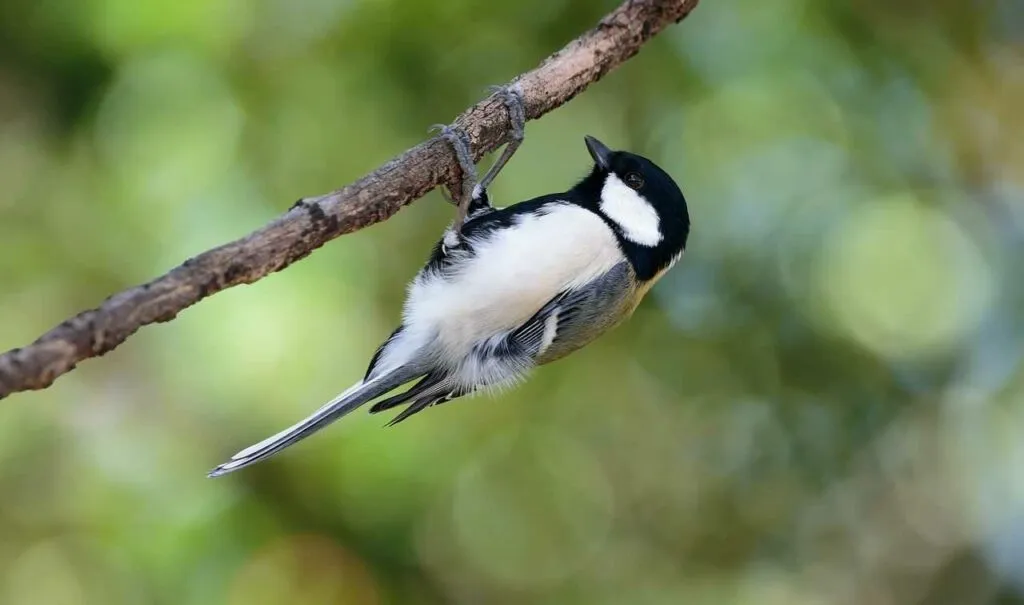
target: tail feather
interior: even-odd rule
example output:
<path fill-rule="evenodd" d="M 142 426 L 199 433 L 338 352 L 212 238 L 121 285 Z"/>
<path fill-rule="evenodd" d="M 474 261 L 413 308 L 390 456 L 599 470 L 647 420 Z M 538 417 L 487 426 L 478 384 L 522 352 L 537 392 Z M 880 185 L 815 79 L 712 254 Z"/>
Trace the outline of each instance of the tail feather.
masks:
<path fill-rule="evenodd" d="M 472 389 L 458 386 L 449 380 L 444 373 L 430 373 L 408 390 L 380 401 L 371 408 L 370 413 L 375 414 L 408 403 L 409 405 L 387 424 L 389 428 L 430 407 L 470 393 Z"/>
<path fill-rule="evenodd" d="M 443 374 L 434 372 L 428 374 L 412 387 L 406 391 L 381 400 L 373 405 L 369 411 L 372 415 L 395 407 L 405 403 L 438 385 L 444 378 Z"/>
<path fill-rule="evenodd" d="M 373 399 L 423 374 L 413 369 L 401 368 L 391 372 L 356 384 L 330 401 L 305 419 L 286 429 L 258 443 L 239 451 L 227 462 L 218 466 L 209 473 L 208 477 L 217 477 L 243 468 L 265 459 L 296 443 Z"/>
<path fill-rule="evenodd" d="M 422 411 L 435 404 L 446 400 L 446 396 L 438 392 L 432 392 L 416 399 L 411 403 L 390 421 L 385 426 L 390 427 L 395 425 Z"/>
<path fill-rule="evenodd" d="M 400 413 L 387 424 L 388 427 L 393 426 L 426 409 L 434 405 L 448 401 L 454 398 L 459 397 L 467 392 L 447 381 L 439 381 L 430 388 L 421 390 L 417 397 Z"/>

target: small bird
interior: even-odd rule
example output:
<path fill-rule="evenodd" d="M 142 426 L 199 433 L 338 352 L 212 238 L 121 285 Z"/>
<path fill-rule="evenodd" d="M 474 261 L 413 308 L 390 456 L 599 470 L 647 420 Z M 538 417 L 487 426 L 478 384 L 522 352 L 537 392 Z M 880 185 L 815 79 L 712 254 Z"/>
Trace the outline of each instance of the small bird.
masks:
<path fill-rule="evenodd" d="M 525 118 L 519 95 L 505 95 L 514 133 L 506 151 L 480 183 L 474 183 L 475 168 L 459 132 L 446 126 L 445 137 L 453 146 L 463 171 L 464 185 L 457 218 L 435 246 L 428 261 L 409 285 L 400 325 L 373 355 L 364 378 L 299 423 L 240 452 L 208 474 L 214 478 L 268 458 L 359 407 L 413 380 L 418 380 L 410 389 L 377 402 L 370 410 L 371 414 L 408 404 L 387 426 L 391 426 L 433 405 L 481 391 L 522 382 L 533 367 L 553 362 L 584 346 L 629 317 L 653 284 L 682 257 L 691 225 L 684 195 L 671 177 L 649 159 L 624 151 L 612 151 L 591 135 L 584 138 L 594 165 L 589 174 L 566 192 L 546 195 L 499 209 L 490 206 L 485 189 L 522 141 Z"/>

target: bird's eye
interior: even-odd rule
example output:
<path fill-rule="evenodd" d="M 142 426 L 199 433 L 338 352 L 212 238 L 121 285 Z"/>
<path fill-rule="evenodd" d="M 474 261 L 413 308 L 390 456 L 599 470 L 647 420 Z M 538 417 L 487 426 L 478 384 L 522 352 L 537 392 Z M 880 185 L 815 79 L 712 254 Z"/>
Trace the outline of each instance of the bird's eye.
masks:
<path fill-rule="evenodd" d="M 642 188 L 644 184 L 644 180 L 639 174 L 635 173 L 628 173 L 625 178 L 625 182 L 631 189 L 638 190 Z"/>

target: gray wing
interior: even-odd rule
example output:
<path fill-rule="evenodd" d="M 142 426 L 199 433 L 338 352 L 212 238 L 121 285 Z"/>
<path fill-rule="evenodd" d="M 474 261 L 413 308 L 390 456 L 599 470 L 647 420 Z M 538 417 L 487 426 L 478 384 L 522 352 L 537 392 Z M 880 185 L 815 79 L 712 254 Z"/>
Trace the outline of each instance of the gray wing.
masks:
<path fill-rule="evenodd" d="M 633 311 L 638 293 L 632 269 L 624 260 L 602 275 L 578 289 L 564 291 L 550 301 L 528 321 L 509 334 L 505 348 L 509 353 L 527 355 L 538 365 L 556 360 L 588 344 L 629 316 Z"/>

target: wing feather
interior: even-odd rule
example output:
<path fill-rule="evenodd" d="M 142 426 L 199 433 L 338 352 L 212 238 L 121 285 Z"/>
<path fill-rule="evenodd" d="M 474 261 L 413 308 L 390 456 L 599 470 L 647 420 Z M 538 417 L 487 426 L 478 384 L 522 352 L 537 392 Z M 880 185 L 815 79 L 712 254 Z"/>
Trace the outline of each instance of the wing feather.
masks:
<path fill-rule="evenodd" d="M 596 338 L 626 317 L 632 306 L 632 296 L 635 292 L 628 264 L 624 262 L 615 266 L 611 270 L 579 288 L 563 291 L 553 298 L 525 323 L 509 334 L 504 348 L 528 355 L 539 363 L 545 363 L 554 359 L 549 357 L 554 353 L 561 356 L 586 344 Z"/>

